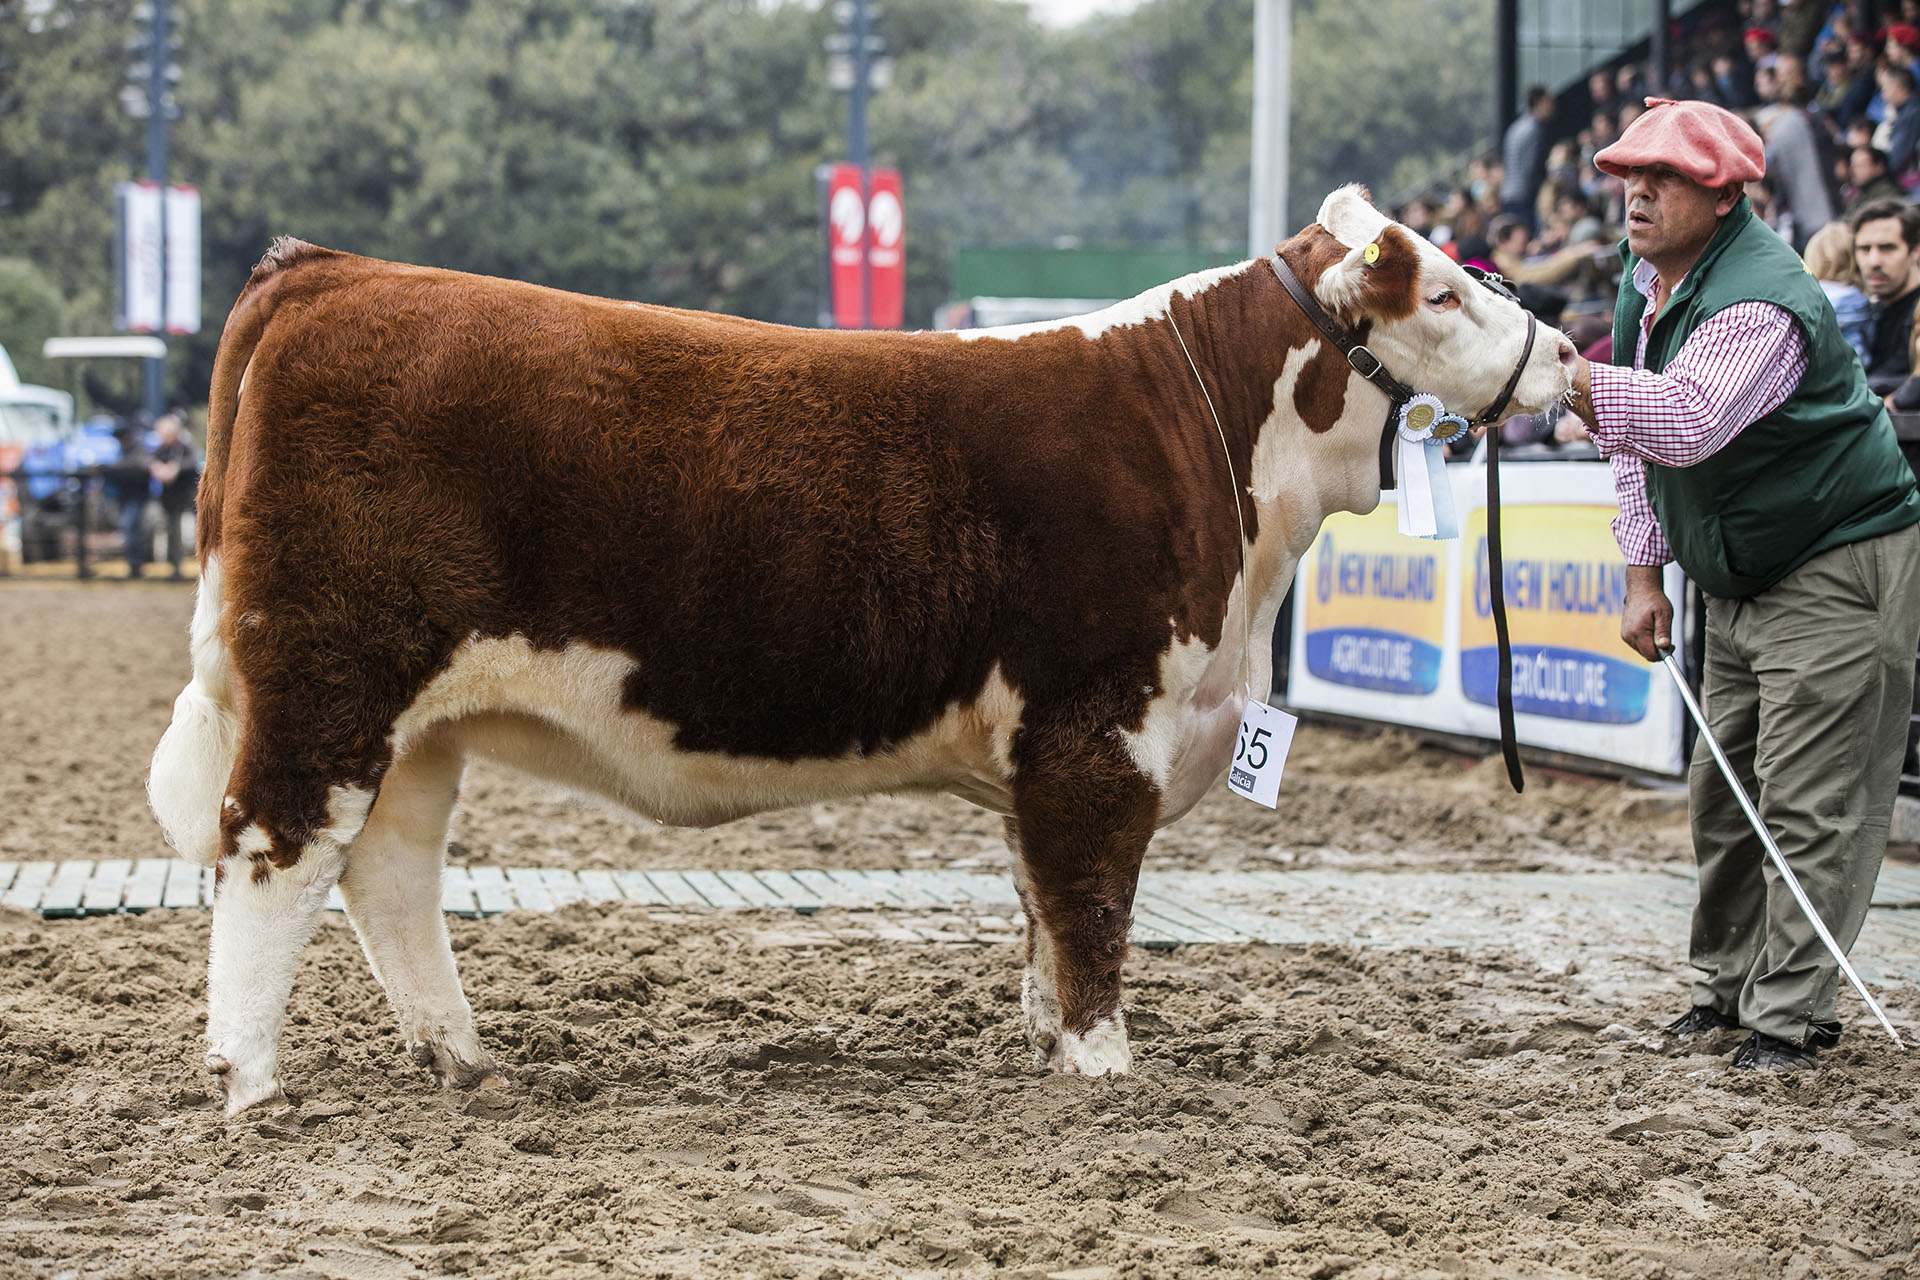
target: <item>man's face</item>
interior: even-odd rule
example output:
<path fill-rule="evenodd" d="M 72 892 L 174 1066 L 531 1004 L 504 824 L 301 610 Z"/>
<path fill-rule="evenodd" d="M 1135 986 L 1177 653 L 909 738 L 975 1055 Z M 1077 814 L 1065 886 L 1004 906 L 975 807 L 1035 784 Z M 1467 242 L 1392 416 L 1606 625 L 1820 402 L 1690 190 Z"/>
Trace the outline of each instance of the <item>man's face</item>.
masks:
<path fill-rule="evenodd" d="M 1876 161 L 1871 151 L 1865 148 L 1857 148 L 1849 155 L 1849 180 L 1855 187 L 1863 187 L 1883 174 L 1884 170 Z"/>
<path fill-rule="evenodd" d="M 1626 180 L 1627 238 L 1630 250 L 1659 269 L 1690 264 L 1717 231 L 1718 219 L 1733 208 L 1739 192 L 1707 188 L 1665 165 L 1629 169 Z"/>
<path fill-rule="evenodd" d="M 1878 79 L 1881 93 L 1887 105 L 1895 107 L 1902 105 L 1907 101 L 1909 94 L 1904 82 L 1894 76 L 1883 76 Z"/>
<path fill-rule="evenodd" d="M 1864 221 L 1855 232 L 1854 245 L 1856 258 L 1867 294 L 1877 299 L 1890 300 L 1902 296 L 1920 280 L 1917 276 L 1915 247 L 1906 244 L 1900 220 L 1896 216 Z"/>

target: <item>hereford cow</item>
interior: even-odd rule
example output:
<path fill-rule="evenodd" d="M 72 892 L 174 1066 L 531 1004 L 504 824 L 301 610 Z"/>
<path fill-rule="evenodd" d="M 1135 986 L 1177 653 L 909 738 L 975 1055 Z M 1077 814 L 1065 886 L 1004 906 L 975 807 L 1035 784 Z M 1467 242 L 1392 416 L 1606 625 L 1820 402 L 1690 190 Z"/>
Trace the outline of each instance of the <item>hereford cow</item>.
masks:
<path fill-rule="evenodd" d="M 278 1095 L 276 1047 L 298 955 L 336 882 L 414 1059 L 452 1086 L 493 1076 L 457 975 L 439 905 L 443 850 L 466 756 L 480 752 L 674 825 L 709 825 L 768 809 L 897 788 L 949 791 L 1003 814 L 1028 930 L 1021 1010 L 1041 1064 L 1095 1075 L 1129 1068 L 1120 979 L 1137 873 L 1152 832 L 1190 809 L 1229 763 L 1247 669 L 1264 690 L 1276 610 L 1326 514 L 1375 508 L 1387 397 L 1359 376 L 1284 290 L 1271 258 L 1205 271 L 1075 320 L 951 334 L 838 333 L 784 328 L 350 256 L 283 239 L 256 268 L 226 323 L 213 376 L 199 516 L 200 587 L 191 632 L 193 673 L 153 759 L 149 797 L 173 847 L 217 872 L 208 985 L 208 1058 L 232 1113 Z M 1541 410 L 1568 387 L 1573 350 L 1555 333 L 1534 344 L 1524 314 L 1346 188 L 1276 254 L 1398 379 L 1469 416 L 1489 408 L 1517 369 L 1516 410 Z"/>

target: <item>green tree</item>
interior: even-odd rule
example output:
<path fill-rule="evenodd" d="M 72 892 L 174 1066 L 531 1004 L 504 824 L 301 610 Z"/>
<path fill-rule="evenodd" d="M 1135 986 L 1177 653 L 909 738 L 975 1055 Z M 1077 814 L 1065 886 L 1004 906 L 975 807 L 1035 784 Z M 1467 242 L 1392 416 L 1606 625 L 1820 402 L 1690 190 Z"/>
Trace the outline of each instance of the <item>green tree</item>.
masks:
<path fill-rule="evenodd" d="M 828 87 L 822 42 L 834 25 L 821 0 L 172 0 L 184 41 L 169 174 L 202 190 L 204 332 L 172 346 L 168 388 L 177 400 L 203 399 L 223 315 L 272 237 L 287 233 L 352 252 L 515 277 L 580 291 L 806 324 L 815 316 L 823 246 L 815 169 L 844 151 L 845 97 Z M 887 0 L 878 26 L 897 71 L 871 105 L 872 159 L 904 170 L 909 234 L 908 319 L 917 325 L 947 296 L 953 251 L 965 244 L 1108 244 L 1238 251 L 1245 243 L 1251 86 L 1251 0 L 1148 0 L 1129 13 L 1058 30 L 1038 25 L 1016 0 Z M 104 333 L 112 317 L 111 188 L 143 166 L 143 126 L 120 109 L 134 0 L 0 0 L 0 252 L 29 260 L 59 294 L 62 330 Z M 1292 225 L 1307 221 L 1328 188 L 1357 179 L 1385 195 L 1485 132 L 1490 26 L 1485 0 L 1294 0 Z"/>
<path fill-rule="evenodd" d="M 63 299 L 57 287 L 31 262 L 18 258 L 0 258 L 0 345 L 4 346 L 22 382 L 45 384 L 53 380 L 56 372 L 40 352 L 45 339 L 61 333 Z"/>

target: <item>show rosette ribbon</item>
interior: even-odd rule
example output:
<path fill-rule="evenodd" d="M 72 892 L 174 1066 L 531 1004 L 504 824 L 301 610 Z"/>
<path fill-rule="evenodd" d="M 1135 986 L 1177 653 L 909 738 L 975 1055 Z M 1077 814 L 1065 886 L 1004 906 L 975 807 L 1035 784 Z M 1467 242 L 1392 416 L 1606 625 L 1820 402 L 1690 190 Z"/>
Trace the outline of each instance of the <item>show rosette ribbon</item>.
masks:
<path fill-rule="evenodd" d="M 1437 396 L 1424 393 L 1411 396 L 1401 408 L 1396 435 L 1396 474 L 1399 482 L 1398 531 L 1412 537 L 1449 539 L 1459 537 L 1459 525 L 1445 463 L 1445 443 L 1468 430 L 1466 419 L 1448 412 Z"/>

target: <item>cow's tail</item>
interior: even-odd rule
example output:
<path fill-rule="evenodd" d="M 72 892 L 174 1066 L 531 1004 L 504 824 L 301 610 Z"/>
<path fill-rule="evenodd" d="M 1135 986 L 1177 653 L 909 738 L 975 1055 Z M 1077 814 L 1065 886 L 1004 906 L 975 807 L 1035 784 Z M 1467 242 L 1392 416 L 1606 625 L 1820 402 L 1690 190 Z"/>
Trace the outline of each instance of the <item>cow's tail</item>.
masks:
<path fill-rule="evenodd" d="M 221 520 L 226 496 L 227 462 L 251 359 L 295 272 L 288 270 L 306 260 L 337 255 L 290 238 L 278 239 L 253 272 L 226 321 L 216 358 L 209 395 L 203 466 L 196 507 L 196 537 L 200 576 L 190 635 L 194 676 L 175 701 L 172 720 L 156 749 L 148 780 L 149 802 L 169 842 L 183 857 L 206 866 L 216 862 L 220 851 L 220 812 L 239 744 L 240 716 L 223 626 L 225 606 L 221 586 Z"/>
<path fill-rule="evenodd" d="M 341 255 L 288 237 L 278 238 L 254 269 L 225 323 L 212 374 L 204 446 L 204 461 L 196 508 L 197 552 L 203 566 L 217 554 L 221 535 L 227 458 L 251 359 L 292 278 L 298 274 L 290 270 L 302 263 Z"/>

